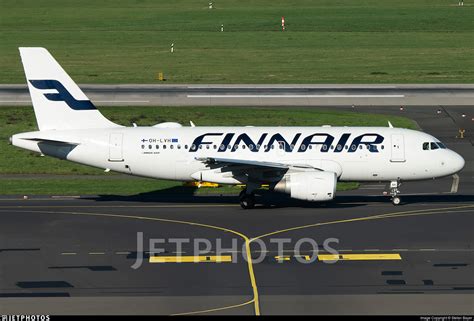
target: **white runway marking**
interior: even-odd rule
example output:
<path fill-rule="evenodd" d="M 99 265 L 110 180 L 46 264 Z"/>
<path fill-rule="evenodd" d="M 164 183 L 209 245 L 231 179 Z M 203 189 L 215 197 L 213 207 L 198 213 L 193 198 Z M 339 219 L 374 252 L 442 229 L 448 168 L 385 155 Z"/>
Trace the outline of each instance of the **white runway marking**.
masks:
<path fill-rule="evenodd" d="M 397 89 L 397 86 L 389 86 L 379 85 L 371 87 L 372 86 L 367 86 L 363 87 L 359 86 L 350 87 L 343 87 L 339 88 L 330 85 L 317 87 L 291 86 L 283 86 L 263 85 L 249 86 L 215 85 L 190 85 L 186 88 L 193 89 L 227 89 L 231 90 L 234 89 L 275 89 L 284 90 L 307 89 L 332 90 L 357 89 L 355 90 L 362 89 Z"/>
<path fill-rule="evenodd" d="M 92 101 L 95 103 L 148 103 L 151 101 L 147 100 L 136 100 L 138 101 L 130 100 L 121 100 L 123 101 L 117 100 L 110 100 L 106 101 Z M 14 101 L 0 101 L 0 103 L 31 103 L 31 101 L 29 100 L 19 101 L 21 100 L 18 100 Z"/>
<path fill-rule="evenodd" d="M 406 95 L 187 95 L 187 98 L 404 98 Z"/>
<path fill-rule="evenodd" d="M 139 101 L 134 101 L 130 100 L 130 101 L 111 100 L 109 101 L 94 101 L 92 102 L 99 103 L 148 103 L 151 101 L 147 100 Z"/>
<path fill-rule="evenodd" d="M 21 101 L 17 100 L 15 101 L 0 101 L 0 103 L 31 103 L 31 100 L 25 101 Z"/>

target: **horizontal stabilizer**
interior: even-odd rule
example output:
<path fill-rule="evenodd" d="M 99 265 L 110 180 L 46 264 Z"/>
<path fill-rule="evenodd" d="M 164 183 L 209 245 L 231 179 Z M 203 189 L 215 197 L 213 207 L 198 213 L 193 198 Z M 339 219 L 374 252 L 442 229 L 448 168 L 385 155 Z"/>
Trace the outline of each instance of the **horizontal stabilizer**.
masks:
<path fill-rule="evenodd" d="M 47 139 L 39 138 L 22 138 L 26 140 L 41 142 L 58 145 L 69 145 L 76 146 L 81 144 L 79 143 L 71 142 L 56 140 Z"/>

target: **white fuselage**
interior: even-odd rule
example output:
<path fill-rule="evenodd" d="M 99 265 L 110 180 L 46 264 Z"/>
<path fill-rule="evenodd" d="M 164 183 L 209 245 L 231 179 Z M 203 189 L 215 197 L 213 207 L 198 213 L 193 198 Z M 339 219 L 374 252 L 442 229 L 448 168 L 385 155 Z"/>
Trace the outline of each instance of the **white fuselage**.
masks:
<path fill-rule="evenodd" d="M 269 189 L 289 194 L 291 198 L 315 202 L 332 200 L 335 195 L 337 181 L 390 181 L 390 194 L 395 205 L 400 204 L 398 188 L 400 181 L 428 179 L 450 175 L 463 169 L 464 159 L 446 147 L 434 137 L 417 131 L 388 127 L 184 127 L 175 123 L 164 123 L 151 127 L 122 127 L 105 118 L 47 50 L 40 47 L 21 47 L 19 50 L 38 126 L 39 131 L 13 135 L 10 140 L 13 145 L 54 157 L 113 171 L 151 178 L 185 181 L 204 181 L 225 184 L 247 184 L 239 197 L 241 206 L 247 210 L 255 205 L 254 191 L 264 184 L 268 184 Z"/>
<path fill-rule="evenodd" d="M 336 172 L 339 181 L 369 181 L 418 180 L 428 179 L 450 175 L 462 169 L 464 162 L 463 158 L 456 153 L 446 148 L 435 138 L 428 134 L 413 130 L 385 127 L 182 127 L 170 128 L 142 127 L 121 127 L 102 129 L 72 130 L 50 130 L 18 134 L 12 137 L 12 144 L 26 149 L 96 167 L 139 176 L 161 179 L 185 181 L 201 180 L 227 184 L 246 183 L 246 177 L 233 175 L 211 167 L 198 159 L 202 158 L 216 157 L 239 160 L 261 161 L 308 166 L 326 171 Z M 67 144 L 43 143 L 48 140 L 74 143 L 73 147 Z M 433 148 L 423 149 L 425 143 L 434 143 Z"/>

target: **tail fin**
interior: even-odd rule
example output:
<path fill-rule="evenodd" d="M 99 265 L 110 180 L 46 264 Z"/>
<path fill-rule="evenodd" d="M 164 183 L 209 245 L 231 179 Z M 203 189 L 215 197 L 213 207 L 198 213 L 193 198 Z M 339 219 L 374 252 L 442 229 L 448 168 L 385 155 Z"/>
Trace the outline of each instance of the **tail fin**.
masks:
<path fill-rule="evenodd" d="M 103 116 L 45 48 L 19 48 L 20 53 L 39 129 L 39 130 L 68 129 L 109 128 L 120 126 L 110 121 Z"/>

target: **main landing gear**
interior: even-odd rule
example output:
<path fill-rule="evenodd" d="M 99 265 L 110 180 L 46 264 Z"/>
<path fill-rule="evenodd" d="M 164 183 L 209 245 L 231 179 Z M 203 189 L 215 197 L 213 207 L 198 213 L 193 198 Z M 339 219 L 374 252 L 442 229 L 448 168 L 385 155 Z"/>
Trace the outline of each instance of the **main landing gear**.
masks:
<path fill-rule="evenodd" d="M 255 207 L 255 195 L 252 191 L 252 193 L 247 193 L 247 189 L 245 189 L 241 191 L 239 195 L 240 205 L 243 209 L 251 209 Z"/>
<path fill-rule="evenodd" d="M 390 190 L 391 200 L 393 205 L 397 205 L 401 204 L 401 199 L 398 195 L 400 192 L 398 188 L 401 186 L 401 183 L 399 179 L 396 181 L 391 181 L 390 186 Z"/>

